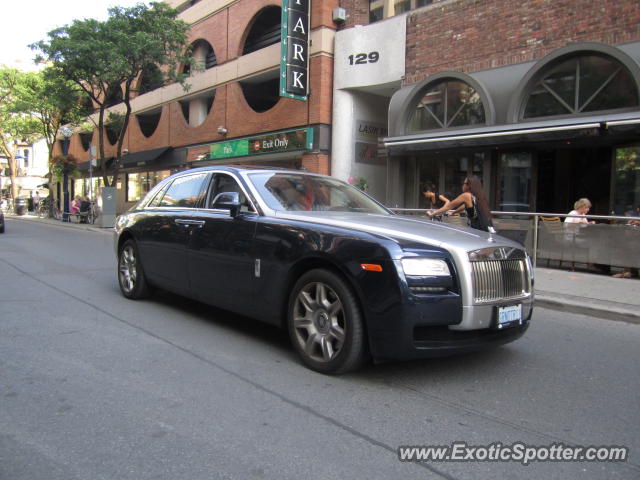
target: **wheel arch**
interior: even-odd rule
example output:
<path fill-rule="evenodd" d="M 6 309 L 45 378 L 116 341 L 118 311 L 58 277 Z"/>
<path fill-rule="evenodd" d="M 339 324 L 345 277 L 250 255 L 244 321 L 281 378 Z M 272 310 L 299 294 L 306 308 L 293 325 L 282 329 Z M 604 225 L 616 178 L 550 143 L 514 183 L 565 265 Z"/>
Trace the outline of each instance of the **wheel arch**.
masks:
<path fill-rule="evenodd" d="M 136 240 L 134 236 L 130 231 L 126 230 L 125 230 L 118 236 L 117 249 L 116 253 L 118 256 L 123 245 L 127 240 L 131 239 L 135 241 L 137 241 Z"/>
<path fill-rule="evenodd" d="M 289 271 L 286 278 L 284 291 L 288 293 L 283 295 L 281 307 L 280 323 L 280 327 L 287 329 L 287 320 L 289 312 L 289 308 L 290 296 L 297 281 L 307 272 L 317 269 L 325 269 L 335 274 L 341 278 L 351 290 L 354 295 L 362 316 L 364 333 L 365 333 L 367 351 L 370 351 L 370 341 L 366 310 L 364 306 L 362 293 L 358 287 L 355 280 L 344 267 L 333 261 L 329 258 L 320 256 L 315 256 L 302 259 L 295 263 Z"/>

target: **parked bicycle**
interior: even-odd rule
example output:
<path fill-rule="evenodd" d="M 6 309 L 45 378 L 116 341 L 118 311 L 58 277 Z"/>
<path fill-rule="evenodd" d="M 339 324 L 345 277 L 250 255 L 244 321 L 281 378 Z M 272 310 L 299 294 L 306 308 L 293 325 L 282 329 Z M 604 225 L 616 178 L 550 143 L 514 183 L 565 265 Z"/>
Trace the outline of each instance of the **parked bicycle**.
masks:
<path fill-rule="evenodd" d="M 95 201 L 82 200 L 80 206 L 80 210 L 72 215 L 71 216 L 76 218 L 78 223 L 93 224 L 95 223 L 96 219 L 99 215 L 98 208 Z"/>
<path fill-rule="evenodd" d="M 38 204 L 36 211 L 36 215 L 41 218 L 47 218 L 50 216 L 50 212 L 54 219 L 61 220 L 62 214 L 60 210 L 54 201 L 52 209 L 51 204 L 53 201 L 52 197 L 49 196 L 41 200 Z"/>

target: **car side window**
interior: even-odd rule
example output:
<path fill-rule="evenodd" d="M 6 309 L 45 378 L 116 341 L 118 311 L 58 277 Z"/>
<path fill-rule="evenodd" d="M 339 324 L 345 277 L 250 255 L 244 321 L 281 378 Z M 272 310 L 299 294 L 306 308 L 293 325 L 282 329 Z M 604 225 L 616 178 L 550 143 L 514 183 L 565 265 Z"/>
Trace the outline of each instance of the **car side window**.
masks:
<path fill-rule="evenodd" d="M 169 184 L 167 184 L 163 186 L 163 187 L 153 194 L 152 193 L 153 197 L 146 205 L 146 207 L 156 207 L 159 205 L 160 201 L 162 198 L 167 189 L 168 185 Z M 144 204 L 144 202 L 141 203 Z"/>
<path fill-rule="evenodd" d="M 162 207 L 177 207 L 194 208 L 198 207 L 201 203 L 205 194 L 205 180 L 207 176 L 206 172 L 200 174 L 188 175 L 176 178 L 169 186 L 158 202 L 157 206 Z"/>
<path fill-rule="evenodd" d="M 240 212 L 256 212 L 244 193 L 241 187 L 234 178 L 229 175 L 223 174 L 216 174 L 213 184 L 212 194 L 210 195 L 208 208 L 213 208 L 213 202 L 216 196 L 221 193 L 232 192 L 237 192 L 240 196 L 241 207 Z"/>

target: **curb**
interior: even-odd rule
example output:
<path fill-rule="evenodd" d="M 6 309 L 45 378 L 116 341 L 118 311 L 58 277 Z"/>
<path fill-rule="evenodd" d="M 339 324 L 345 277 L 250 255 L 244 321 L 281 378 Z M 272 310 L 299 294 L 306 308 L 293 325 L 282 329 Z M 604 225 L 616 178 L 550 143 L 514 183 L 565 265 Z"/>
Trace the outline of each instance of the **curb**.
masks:
<path fill-rule="evenodd" d="M 534 305 L 540 308 L 544 308 L 563 312 L 580 314 L 603 319 L 634 324 L 640 324 L 640 315 L 637 311 L 633 311 L 628 308 L 624 308 L 613 302 L 597 304 L 594 303 L 590 304 L 580 303 L 568 299 L 546 294 L 546 292 L 537 291 Z"/>

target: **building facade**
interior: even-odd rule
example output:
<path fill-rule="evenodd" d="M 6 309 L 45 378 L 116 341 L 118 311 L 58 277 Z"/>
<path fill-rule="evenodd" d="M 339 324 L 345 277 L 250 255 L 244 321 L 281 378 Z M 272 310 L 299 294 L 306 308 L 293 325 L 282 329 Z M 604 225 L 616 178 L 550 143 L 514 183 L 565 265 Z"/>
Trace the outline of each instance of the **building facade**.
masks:
<path fill-rule="evenodd" d="M 132 103 L 133 112 L 124 142 L 122 162 L 117 184 L 118 212 L 123 211 L 144 195 L 151 187 L 174 171 L 214 163 L 265 164 L 305 169 L 330 174 L 330 135 L 333 71 L 333 43 L 336 27 L 332 19 L 332 11 L 338 2 L 326 1 L 310 3 L 308 79 L 309 94 L 307 100 L 279 97 L 282 4 L 279 0 L 199 1 L 170 0 L 170 4 L 181 11 L 179 18 L 191 24 L 189 35 L 195 61 L 204 68 L 198 69 L 182 66 L 184 72 L 193 72 L 187 80 L 190 87 L 187 91 L 178 84 L 154 85 L 152 71 L 143 73 L 137 86 L 138 93 Z M 95 155 L 98 139 L 97 131 L 76 130 L 69 140 L 68 152 L 78 160 L 81 177 L 73 182 L 72 195 L 99 191 L 101 182 L 91 161 Z M 117 138 L 107 129 L 107 158 L 115 155 Z M 123 111 L 116 92 L 111 111 Z M 53 154 L 62 152 L 64 139 L 60 139 Z"/>
<path fill-rule="evenodd" d="M 188 92 L 179 85 L 154 85 L 152 71 L 141 75 L 117 184 L 118 211 L 123 211 L 171 171 L 214 163 L 261 164 L 307 169 L 366 184 L 371 195 L 391 207 L 418 208 L 429 207 L 420 191 L 428 184 L 451 197 L 459 194 L 464 177 L 473 173 L 481 178 L 494 210 L 568 213 L 577 197 L 591 198 L 594 214 L 621 214 L 640 205 L 640 3 L 630 0 L 603 3 L 590 0 L 525 0 L 515 5 L 505 0 L 324 0 L 310 3 L 309 56 L 309 95 L 306 101 L 278 96 L 281 56 L 282 3 L 276 0 L 194 1 L 171 0 L 172 5 L 181 10 L 180 17 L 191 25 L 190 37 L 195 59 L 205 70 L 193 69 Z M 73 193 L 95 192 L 100 183 L 90 161 L 97 142 L 97 132 L 76 131 L 70 140 L 69 152 L 79 159 L 82 178 L 74 182 Z M 107 156 L 114 156 L 116 140 L 108 131 Z M 117 95 L 112 109 L 118 112 Z"/>
<path fill-rule="evenodd" d="M 425 184 L 434 184 L 439 191 L 455 197 L 460 192 L 463 178 L 473 173 L 482 179 L 494 210 L 513 211 L 568 212 L 577 198 L 588 197 L 594 204 L 591 214 L 621 214 L 640 205 L 640 3 L 630 0 L 603 3 L 589 0 L 522 1 L 516 5 L 504 0 L 446 0 L 431 2 L 341 0 L 347 17 L 336 37 L 332 171 L 339 176 L 365 176 L 373 194 L 388 205 L 411 208 L 428 206 L 420 193 Z M 380 131 L 368 139 L 368 154 L 363 155 L 362 134 Z"/>
<path fill-rule="evenodd" d="M 17 187 L 18 198 L 23 198 L 27 199 L 36 196 L 46 196 L 48 193 L 47 185 L 48 181 L 48 149 L 45 141 L 41 140 L 34 143 L 22 143 L 16 145 L 16 173 L 15 180 Z M 8 160 L 4 157 L 0 157 L 0 196 L 3 198 L 9 198 L 11 189 L 11 180 Z"/>

